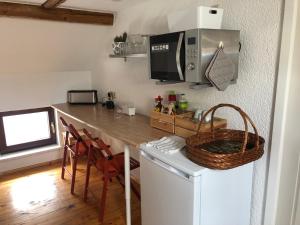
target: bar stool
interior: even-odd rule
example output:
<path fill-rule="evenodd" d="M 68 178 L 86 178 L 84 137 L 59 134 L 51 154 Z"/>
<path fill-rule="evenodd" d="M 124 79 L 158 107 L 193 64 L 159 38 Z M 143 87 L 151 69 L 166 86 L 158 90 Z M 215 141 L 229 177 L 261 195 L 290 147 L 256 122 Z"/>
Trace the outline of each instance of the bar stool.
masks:
<path fill-rule="evenodd" d="M 64 150 L 62 163 L 62 167 L 61 178 L 64 179 L 65 177 L 65 172 L 67 172 L 71 177 L 71 194 L 74 194 L 75 183 L 78 159 L 86 155 L 87 156 L 88 155 L 89 145 L 90 145 L 89 140 L 84 140 L 77 130 L 76 129 L 72 124 L 67 124 L 67 123 L 61 116 L 60 119 L 65 131 L 64 139 Z M 71 162 L 71 171 L 68 170 L 66 164 L 68 152 L 70 154 Z"/>
<path fill-rule="evenodd" d="M 110 146 L 105 144 L 101 139 L 93 138 L 87 130 L 83 129 L 83 131 L 90 140 L 90 144 L 89 149 L 87 166 L 86 175 L 86 180 L 84 194 L 84 201 L 87 201 L 88 189 L 90 173 L 90 169 L 92 165 L 95 166 L 98 171 L 102 172 L 103 176 L 103 186 L 101 199 L 100 204 L 99 220 L 102 224 L 104 218 L 104 214 L 106 198 L 108 187 L 109 182 L 112 178 L 116 178 L 122 186 L 123 188 L 125 187 L 124 182 L 125 173 L 124 164 L 124 153 L 120 153 L 113 155 L 110 150 Z M 130 157 L 130 170 L 137 169 L 140 165 L 138 161 Z M 133 184 L 132 189 L 136 195 L 140 200 L 140 194 Z"/>

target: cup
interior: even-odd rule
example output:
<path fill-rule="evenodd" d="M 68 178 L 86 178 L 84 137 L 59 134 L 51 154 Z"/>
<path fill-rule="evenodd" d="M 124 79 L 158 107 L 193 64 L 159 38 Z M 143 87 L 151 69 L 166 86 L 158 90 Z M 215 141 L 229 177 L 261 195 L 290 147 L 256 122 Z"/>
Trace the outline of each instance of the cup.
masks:
<path fill-rule="evenodd" d="M 196 120 L 201 120 L 202 116 L 202 111 L 204 110 L 198 109 L 195 111 L 194 118 Z"/>
<path fill-rule="evenodd" d="M 205 118 L 204 122 L 206 122 L 207 123 L 211 121 L 211 113 L 209 113 Z M 199 120 L 201 120 L 207 111 L 208 110 L 202 110 L 201 116 Z"/>

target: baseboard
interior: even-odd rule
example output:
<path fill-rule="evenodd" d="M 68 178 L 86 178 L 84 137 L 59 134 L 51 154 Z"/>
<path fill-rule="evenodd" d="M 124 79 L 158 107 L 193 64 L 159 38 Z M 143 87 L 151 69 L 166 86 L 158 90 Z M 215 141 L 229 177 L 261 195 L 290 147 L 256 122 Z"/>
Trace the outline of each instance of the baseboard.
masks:
<path fill-rule="evenodd" d="M 57 164 L 61 163 L 61 159 L 57 159 L 52 161 L 40 163 L 24 167 L 16 169 L 10 170 L 0 173 L 0 176 L 10 175 L 16 173 L 23 171 L 29 170 L 41 167 L 54 165 Z"/>
<path fill-rule="evenodd" d="M 60 148 L 56 148 L 50 150 L 39 152 L 33 154 L 10 158 L 4 160 L 0 160 L 0 175 L 11 173 L 22 170 L 40 166 L 42 165 L 46 165 L 49 163 L 56 162 L 56 161 L 61 159 L 62 157 L 62 152 Z"/>

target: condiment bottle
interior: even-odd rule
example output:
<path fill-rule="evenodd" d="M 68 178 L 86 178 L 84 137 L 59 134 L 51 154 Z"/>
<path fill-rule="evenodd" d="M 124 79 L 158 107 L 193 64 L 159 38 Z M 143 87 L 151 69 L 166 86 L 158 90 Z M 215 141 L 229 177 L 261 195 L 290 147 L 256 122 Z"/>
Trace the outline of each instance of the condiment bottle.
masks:
<path fill-rule="evenodd" d="M 185 97 L 185 94 L 181 94 L 181 96 L 179 102 L 179 109 L 183 111 L 186 111 L 188 108 L 188 102 Z"/>

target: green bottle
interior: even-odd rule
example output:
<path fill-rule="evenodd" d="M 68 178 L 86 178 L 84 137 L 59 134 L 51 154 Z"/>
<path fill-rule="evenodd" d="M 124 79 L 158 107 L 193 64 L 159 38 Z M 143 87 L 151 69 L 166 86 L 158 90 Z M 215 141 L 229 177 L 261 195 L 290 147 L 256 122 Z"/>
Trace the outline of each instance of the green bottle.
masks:
<path fill-rule="evenodd" d="M 188 102 L 185 97 L 185 94 L 181 94 L 181 97 L 179 101 L 179 109 L 183 111 L 186 111 L 188 108 Z"/>

